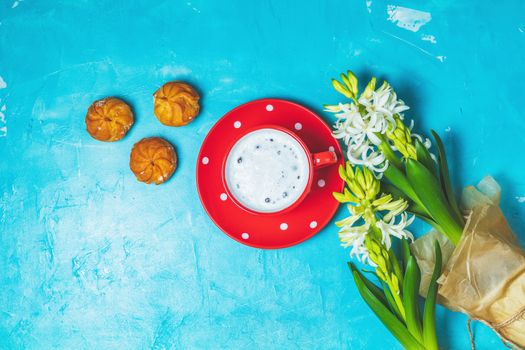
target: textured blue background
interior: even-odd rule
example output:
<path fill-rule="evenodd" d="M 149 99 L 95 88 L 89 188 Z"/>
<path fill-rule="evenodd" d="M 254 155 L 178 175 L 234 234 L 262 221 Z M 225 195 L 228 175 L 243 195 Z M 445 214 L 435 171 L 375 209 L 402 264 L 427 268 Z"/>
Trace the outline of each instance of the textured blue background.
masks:
<path fill-rule="evenodd" d="M 488 172 L 503 184 L 503 207 L 516 232 L 524 231 L 525 189 L 523 154 L 525 125 L 523 121 L 525 38 L 524 1 L 474 2 L 466 0 L 414 1 L 188 1 L 71 1 L 0 0 L 0 309 L 0 349 L 391 349 L 400 347 L 359 298 L 346 266 L 348 252 L 341 248 L 333 225 L 303 244 L 286 250 L 266 251 L 244 247 L 220 233 L 201 209 L 194 182 L 196 157 L 203 138 L 218 118 L 236 105 L 260 97 L 293 98 L 320 112 L 322 104 L 337 102 L 340 97 L 331 89 L 330 78 L 349 67 L 365 78 L 373 73 L 390 81 L 412 109 L 408 114 L 416 119 L 419 130 L 434 128 L 444 136 L 452 161 L 453 174 L 457 187 L 476 182 Z M 169 182 L 159 187 L 137 183 L 127 166 L 132 143 L 152 134 L 164 137 L 177 146 L 181 166 Z M 152 93 L 166 80 L 185 79 L 196 85 L 204 97 L 201 115 L 190 125 L 180 129 L 161 126 L 152 113 Z M 111 144 L 94 141 L 85 131 L 84 116 L 91 101 L 109 95 L 120 96 L 132 104 L 137 122 L 123 141 Z M 444 349 L 469 349 L 464 316 L 440 310 L 438 325 Z M 414 19 L 401 16 L 388 20 L 387 5 L 405 6 L 432 14 L 418 30 L 402 24 Z M 495 349 L 503 346 L 483 325 L 475 326 L 479 349 Z"/>

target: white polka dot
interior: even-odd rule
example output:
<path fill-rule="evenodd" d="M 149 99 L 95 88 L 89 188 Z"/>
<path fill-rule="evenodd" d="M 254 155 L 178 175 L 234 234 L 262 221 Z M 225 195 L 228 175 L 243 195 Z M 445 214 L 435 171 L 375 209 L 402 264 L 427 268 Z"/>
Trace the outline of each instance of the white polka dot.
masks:
<path fill-rule="evenodd" d="M 239 121 L 235 121 L 233 125 L 236 129 L 237 127 L 237 129 L 241 127 L 241 122 Z"/>
<path fill-rule="evenodd" d="M 318 224 L 317 221 L 314 221 L 310 222 L 310 226 L 309 224 L 310 228 L 311 228 L 313 229 L 317 227 Z"/>
<path fill-rule="evenodd" d="M 298 122 L 294 125 L 294 126 L 296 130 L 301 130 L 302 128 L 302 124 Z"/>
<path fill-rule="evenodd" d="M 226 201 L 228 197 L 226 193 L 221 193 L 220 198 L 222 201 Z"/>
<path fill-rule="evenodd" d="M 249 234 L 245 232 L 246 233 L 242 233 L 241 235 L 242 239 L 247 240 L 249 238 Z"/>
<path fill-rule="evenodd" d="M 321 186 L 321 188 L 325 186 L 326 184 L 325 180 L 323 179 L 319 179 L 317 183 L 320 188 Z"/>
<path fill-rule="evenodd" d="M 288 224 L 284 223 L 281 223 L 280 225 L 280 229 L 283 230 L 283 231 L 288 229 Z"/>
<path fill-rule="evenodd" d="M 267 105 L 266 106 L 266 110 L 270 112 L 273 111 L 274 108 L 273 105 L 269 104 Z"/>
<path fill-rule="evenodd" d="M 207 165 L 209 162 L 209 158 L 207 157 L 203 157 L 202 160 L 202 164 Z"/>
<path fill-rule="evenodd" d="M 329 151 L 334 152 L 335 150 L 336 149 L 332 146 L 331 145 L 328 149 Z"/>

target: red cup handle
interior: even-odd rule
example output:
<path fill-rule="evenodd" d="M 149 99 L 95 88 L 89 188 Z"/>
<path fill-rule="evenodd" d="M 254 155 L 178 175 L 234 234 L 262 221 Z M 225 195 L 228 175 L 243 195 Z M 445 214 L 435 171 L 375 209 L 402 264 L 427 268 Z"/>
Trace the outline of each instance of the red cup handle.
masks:
<path fill-rule="evenodd" d="M 323 152 L 312 154 L 313 161 L 313 165 L 314 169 L 319 168 L 330 165 L 335 164 L 338 160 L 336 153 L 332 151 L 327 151 Z"/>

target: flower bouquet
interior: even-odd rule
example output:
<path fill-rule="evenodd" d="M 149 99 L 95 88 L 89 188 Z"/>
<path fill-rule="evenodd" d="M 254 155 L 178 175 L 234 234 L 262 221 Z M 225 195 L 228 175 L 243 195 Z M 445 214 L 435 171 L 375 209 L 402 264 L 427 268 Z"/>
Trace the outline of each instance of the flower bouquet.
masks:
<path fill-rule="evenodd" d="M 364 300 L 394 336 L 406 349 L 438 349 L 438 344 L 435 330 L 435 305 L 437 301 L 452 310 L 464 312 L 470 319 L 480 321 L 491 327 L 505 343 L 516 347 L 525 346 L 525 255 L 499 208 L 499 185 L 490 177 L 483 179 L 477 187 L 469 186 L 463 192 L 459 204 L 452 189 L 443 143 L 437 133 L 431 130 L 438 156 L 431 152 L 431 140 L 413 132 L 413 122 L 407 123 L 403 113 L 409 109 L 386 81 L 376 89 L 376 78 L 372 78 L 363 91 L 359 91 L 358 80 L 352 71 L 331 82 L 335 89 L 347 98 L 348 102 L 325 106 L 326 110 L 335 114 L 334 137 L 342 140 L 347 147 L 347 164 L 338 171 L 346 185 L 343 193 L 333 193 L 338 202 L 347 204 L 350 216 L 336 223 L 340 228 L 339 235 L 343 246 L 351 248 L 350 255 L 374 269 L 375 278 L 369 279 L 353 263 L 349 265 L 357 287 Z M 416 217 L 431 225 L 434 229 L 415 241 L 408 227 Z M 424 305 L 419 299 L 418 293 L 425 298 Z"/>

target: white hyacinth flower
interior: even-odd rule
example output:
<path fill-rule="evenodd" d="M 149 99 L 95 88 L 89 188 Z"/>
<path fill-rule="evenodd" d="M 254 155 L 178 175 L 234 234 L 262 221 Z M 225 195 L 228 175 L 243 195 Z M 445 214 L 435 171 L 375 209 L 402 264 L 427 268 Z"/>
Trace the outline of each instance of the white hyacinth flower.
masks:
<path fill-rule="evenodd" d="M 371 98 L 368 99 L 361 97 L 358 102 L 365 107 L 369 115 L 376 115 L 383 120 L 387 120 L 391 127 L 395 127 L 394 115 L 399 115 L 402 119 L 402 113 L 409 109 L 402 100 L 398 99 L 396 94 L 388 83 L 385 82 L 380 88 L 373 92 Z"/>
<path fill-rule="evenodd" d="M 389 249 L 391 246 L 391 236 L 401 239 L 405 238 L 413 241 L 414 238 L 411 232 L 406 229 L 414 220 L 415 216 L 408 217 L 408 213 L 404 212 L 400 215 L 396 216 L 392 216 L 391 220 L 387 222 L 380 220 L 376 222 L 376 227 L 378 227 L 382 234 L 382 243 Z M 399 217 L 399 222 L 396 223 L 398 220 Z"/>
<path fill-rule="evenodd" d="M 382 153 L 377 146 L 381 144 L 381 140 L 377 135 L 384 134 L 388 131 L 392 131 L 396 125 L 394 116 L 399 115 L 402 119 L 402 113 L 410 108 L 401 100 L 397 99 L 397 96 L 389 84 L 384 83 L 380 88 L 370 94 L 368 99 L 362 96 L 357 102 L 364 108 L 360 108 L 354 103 L 340 103 L 337 105 L 325 106 L 325 110 L 334 113 L 337 119 L 334 127 L 333 136 L 338 139 L 342 139 L 348 148 L 347 154 L 350 161 L 356 165 L 362 165 L 373 171 L 376 177 L 381 178 L 382 174 L 388 167 L 388 163 Z"/>
<path fill-rule="evenodd" d="M 387 169 L 388 165 L 388 160 L 386 160 L 384 154 L 380 152 L 377 148 L 372 145 L 368 143 L 364 143 L 357 147 L 348 145 L 347 157 L 350 162 L 355 165 L 360 165 L 364 166 L 373 172 L 376 178 L 381 178 L 383 172 Z"/>
<path fill-rule="evenodd" d="M 358 226 L 347 225 L 343 226 L 339 232 L 339 237 L 341 242 L 341 246 L 345 247 L 351 247 L 350 253 L 350 257 L 355 256 L 360 262 L 365 263 L 371 266 L 375 267 L 376 265 L 369 259 L 369 255 L 368 250 L 365 245 L 365 240 L 370 228 L 370 224 L 366 223 Z"/>

